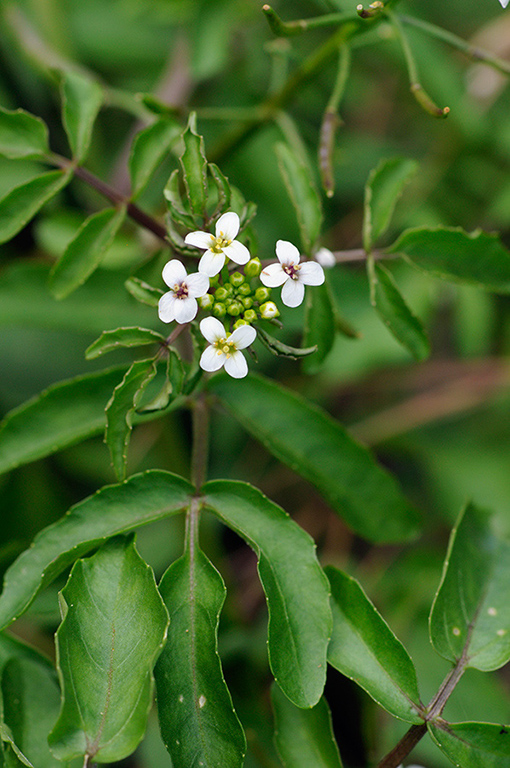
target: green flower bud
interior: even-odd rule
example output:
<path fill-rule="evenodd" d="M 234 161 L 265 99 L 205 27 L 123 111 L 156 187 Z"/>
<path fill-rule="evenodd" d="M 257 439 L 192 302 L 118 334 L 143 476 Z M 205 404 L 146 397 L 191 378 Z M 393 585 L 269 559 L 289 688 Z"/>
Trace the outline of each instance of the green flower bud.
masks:
<path fill-rule="evenodd" d="M 249 278 L 258 276 L 261 270 L 261 261 L 257 258 L 253 258 L 246 264 L 244 268 L 245 274 Z"/>
<path fill-rule="evenodd" d="M 214 303 L 214 299 L 212 295 L 208 293 L 203 296 L 198 298 L 198 303 L 201 308 L 207 310 L 211 309 Z"/>
<path fill-rule="evenodd" d="M 226 290 L 225 286 L 221 286 L 216 289 L 216 290 L 214 294 L 215 299 L 218 301 L 224 301 L 230 294 L 230 292 Z"/>
<path fill-rule="evenodd" d="M 260 304 L 268 300 L 271 294 L 271 289 L 264 286 L 261 286 L 255 290 L 255 298 Z"/>
<path fill-rule="evenodd" d="M 253 299 L 249 296 L 241 298 L 241 302 L 242 304 L 245 309 L 250 309 L 253 305 Z"/>
<path fill-rule="evenodd" d="M 257 319 L 257 314 L 254 309 L 249 309 L 243 314 L 244 320 L 245 320 L 247 324 L 249 324 L 256 321 Z"/>
<path fill-rule="evenodd" d="M 226 306 L 222 303 L 218 302 L 214 304 L 212 311 L 213 315 L 218 318 L 223 318 L 226 314 Z"/>
<path fill-rule="evenodd" d="M 234 324 L 233 326 L 234 330 L 238 328 L 243 325 L 249 325 L 249 324 L 246 320 L 239 318 Z"/>
<path fill-rule="evenodd" d="M 245 282 L 239 286 L 237 290 L 237 294 L 240 295 L 244 296 L 248 296 L 252 294 L 252 289 L 250 285 L 246 282 Z"/>
<path fill-rule="evenodd" d="M 280 313 L 275 303 L 271 301 L 268 301 L 260 306 L 260 313 L 262 318 L 267 319 L 271 319 L 280 315 Z"/>
<path fill-rule="evenodd" d="M 241 286 L 245 279 L 244 275 L 237 271 L 233 273 L 232 273 L 229 278 L 230 283 L 235 287 L 237 287 Z"/>
<path fill-rule="evenodd" d="M 228 307 L 227 305 L 227 311 L 229 315 L 234 316 L 238 316 L 243 311 L 243 307 L 241 303 L 236 301 L 232 301 Z"/>

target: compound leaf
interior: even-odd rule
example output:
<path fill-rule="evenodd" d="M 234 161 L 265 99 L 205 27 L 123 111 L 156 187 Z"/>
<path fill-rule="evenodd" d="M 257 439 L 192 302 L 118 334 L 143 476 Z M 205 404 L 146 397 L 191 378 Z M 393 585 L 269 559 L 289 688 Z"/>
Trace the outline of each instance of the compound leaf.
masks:
<path fill-rule="evenodd" d="M 342 768 L 342 764 L 333 733 L 330 710 L 323 696 L 312 709 L 304 709 L 298 708 L 285 697 L 277 686 L 273 685 L 271 692 L 272 705 L 275 717 L 275 741 L 278 752 L 286 768 Z"/>
<path fill-rule="evenodd" d="M 370 696 L 394 716 L 410 723 L 420 724 L 424 721 L 418 714 L 420 703 L 416 674 L 411 658 L 373 605 L 369 600 L 356 580 L 335 568 L 328 566 L 326 572 L 332 589 L 333 632 L 328 652 L 328 662 L 367 691 Z"/>
<path fill-rule="evenodd" d="M 48 130 L 46 124 L 39 118 L 21 109 L 10 111 L 0 107 L 0 154 L 11 159 L 17 159 L 33 157 L 43 157 L 49 153 L 48 138 Z"/>
<path fill-rule="evenodd" d="M 455 663 L 463 656 L 466 666 L 485 671 L 497 669 L 510 660 L 510 604 L 508 600 L 508 593 L 510 586 L 510 542 L 499 537 L 494 530 L 494 523 L 489 514 L 470 503 L 461 515 L 451 535 L 440 586 L 433 605 L 430 618 L 430 634 L 432 643 L 439 654 Z"/>
<path fill-rule="evenodd" d="M 62 100 L 63 122 L 72 152 L 74 161 L 82 162 L 85 157 L 90 144 L 93 126 L 103 101 L 103 91 L 99 84 L 91 78 L 76 71 L 66 70 L 62 75 Z"/>
<path fill-rule="evenodd" d="M 148 712 L 152 703 L 152 669 L 166 638 L 168 615 L 156 586 L 152 570 L 140 557 L 134 547 L 133 536 L 114 538 L 103 546 L 92 558 L 76 561 L 64 590 L 60 594 L 62 622 L 56 634 L 57 663 L 62 689 L 62 706 L 59 718 L 49 737 L 50 748 L 61 761 L 84 755 L 98 763 L 119 761 L 132 753 L 144 735 Z"/>
<path fill-rule="evenodd" d="M 318 563 L 313 541 L 285 512 L 256 489 L 245 483 L 230 481 L 211 481 L 203 487 L 205 505 L 241 535 L 257 554 L 259 575 L 265 592 L 269 611 L 268 641 L 270 665 L 275 678 L 283 691 L 298 707 L 313 707 L 322 695 L 326 671 L 326 649 L 331 630 L 331 614 L 327 581 Z"/>
<path fill-rule="evenodd" d="M 158 661 L 155 672 L 161 733 L 175 768 L 187 768 L 192 765 L 202 765 L 208 768 L 241 768 L 246 749 L 243 729 L 234 711 L 231 698 L 224 679 L 217 647 L 217 635 L 220 613 L 225 599 L 226 591 L 222 577 L 196 545 L 192 550 L 188 547 L 185 555 L 171 565 L 162 579 L 159 589 L 170 615 L 170 627 L 167 645 Z"/>

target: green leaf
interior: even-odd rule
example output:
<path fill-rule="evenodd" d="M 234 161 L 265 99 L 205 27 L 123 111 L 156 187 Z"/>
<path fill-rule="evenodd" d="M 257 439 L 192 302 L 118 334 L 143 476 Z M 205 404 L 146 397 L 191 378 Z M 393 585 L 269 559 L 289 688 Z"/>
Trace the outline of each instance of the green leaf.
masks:
<path fill-rule="evenodd" d="M 62 78 L 63 122 L 75 162 L 82 162 L 85 157 L 90 144 L 93 126 L 98 113 L 103 101 L 103 92 L 99 84 L 92 79 L 76 71 L 67 70 L 62 73 Z"/>
<path fill-rule="evenodd" d="M 165 338 L 154 330 L 137 327 L 125 327 L 103 332 L 99 338 L 89 346 L 85 353 L 86 359 L 94 359 L 104 354 L 123 347 L 135 347 L 150 344 L 158 344 L 165 343 Z"/>
<path fill-rule="evenodd" d="M 191 112 L 187 128 L 183 135 L 185 150 L 180 159 L 184 176 L 184 181 L 191 209 L 195 215 L 203 217 L 206 213 L 207 191 L 206 177 L 207 161 L 205 155 L 203 137 L 196 133 L 196 114 Z"/>
<path fill-rule="evenodd" d="M 193 229 L 195 225 L 193 217 L 190 212 L 188 201 L 184 202 L 181 196 L 180 189 L 180 173 L 177 168 L 171 174 L 164 190 L 164 196 L 166 200 L 169 211 L 169 215 L 171 219 L 179 224 L 183 227 L 189 229 Z"/>
<path fill-rule="evenodd" d="M 456 663 L 462 656 L 466 666 L 485 671 L 497 669 L 505 664 L 510 658 L 510 604 L 508 597 L 510 586 L 510 542 L 496 535 L 494 521 L 488 514 L 470 503 L 461 515 L 451 535 L 440 586 L 433 605 L 430 618 L 430 637 L 436 651 L 446 659 Z"/>
<path fill-rule="evenodd" d="M 183 363 L 179 355 L 174 349 L 169 347 L 167 349 L 166 374 L 164 382 L 160 390 L 150 402 L 144 403 L 138 409 L 138 413 L 144 413 L 152 411 L 157 411 L 166 408 L 170 402 L 182 393 L 185 375 Z"/>
<path fill-rule="evenodd" d="M 138 555 L 131 537 L 116 538 L 106 544 L 92 557 L 75 563 L 65 588 L 60 594 L 63 620 L 56 634 L 58 671 L 63 692 L 61 714 L 49 738 L 50 748 L 61 761 L 85 755 L 99 763 L 109 763 L 123 759 L 132 753 L 143 736 L 152 699 L 152 668 L 165 642 L 168 623 L 168 615 L 156 586 L 152 570 Z"/>
<path fill-rule="evenodd" d="M 365 192 L 363 231 L 363 240 L 365 251 L 370 252 L 377 241 L 386 231 L 390 224 L 396 204 L 409 180 L 418 171 L 418 164 L 413 160 L 402 158 L 392 158 L 382 160 L 370 174 L 366 185 Z"/>
<path fill-rule="evenodd" d="M 2 678 L 2 691 L 4 703 L 4 720 L 11 731 L 16 744 L 31 763 L 38 768 L 58 768 L 61 764 L 50 752 L 47 741 L 47 736 L 54 724 L 60 710 L 60 691 L 55 673 L 48 663 L 26 658 L 12 658 L 5 666 Z"/>
<path fill-rule="evenodd" d="M 303 346 L 308 347 L 316 346 L 316 351 L 313 357 L 303 361 L 303 370 L 308 374 L 313 374 L 320 368 L 333 346 L 336 331 L 335 312 L 330 288 L 326 278 L 325 283 L 306 292 L 305 316 Z"/>
<path fill-rule="evenodd" d="M 322 697 L 314 708 L 308 709 L 301 709 L 292 704 L 281 692 L 277 686 L 273 685 L 271 691 L 272 704 L 275 717 L 275 741 L 278 752 L 286 768 L 343 768 L 342 764 L 332 729 L 331 714 L 326 700 Z"/>
<path fill-rule="evenodd" d="M 65 517 L 39 533 L 30 548 L 23 552 L 6 572 L 3 592 L 0 598 L 0 628 L 5 627 L 26 610 L 38 592 L 77 559 L 93 549 L 110 537 L 131 531 L 141 526 L 184 510 L 188 505 L 194 488 L 184 479 L 167 472 L 153 470 L 133 476 L 123 483 L 105 487 L 92 496 L 71 508 Z"/>
<path fill-rule="evenodd" d="M 245 379 L 235 381 L 225 376 L 215 376 L 207 385 L 221 400 L 223 404 L 251 434 L 261 441 L 268 450 L 315 486 L 337 513 L 358 533 L 369 540 L 380 543 L 407 540 L 418 533 L 418 517 L 391 475 L 381 468 L 367 449 L 353 440 L 343 427 L 324 411 L 295 393 L 259 376 L 252 374 Z"/>
<path fill-rule="evenodd" d="M 75 236 L 68 245 L 63 255 L 56 263 L 50 275 L 50 289 L 56 298 L 63 299 L 85 282 L 98 267 L 125 218 L 126 214 L 126 206 L 119 208 L 107 208 L 93 214 L 81 225 Z"/>
<path fill-rule="evenodd" d="M 213 163 L 209 163 L 208 166 L 210 172 L 218 191 L 218 203 L 217 207 L 218 213 L 229 209 L 231 202 L 231 190 L 229 182 L 217 165 Z"/>
<path fill-rule="evenodd" d="M 381 318 L 392 334 L 417 360 L 425 360 L 430 354 L 430 341 L 420 320 L 410 309 L 406 303 L 391 273 L 382 265 L 369 258 L 367 263 L 370 285 L 371 302 Z"/>
<path fill-rule="evenodd" d="M 440 726 L 432 722 L 428 724 L 429 732 L 438 746 L 454 765 L 464 768 L 507 768 L 510 763 L 510 728 L 501 725 L 485 723 L 471 722 L 454 724 L 450 723 L 445 723 Z"/>
<path fill-rule="evenodd" d="M 161 118 L 145 129 L 138 133 L 134 139 L 129 160 L 129 166 L 132 188 L 132 197 L 136 198 L 143 190 L 154 172 L 163 160 L 181 133 L 181 128 L 178 122 L 173 119 Z"/>
<path fill-rule="evenodd" d="M 317 349 L 316 345 L 306 348 L 298 348 L 287 345 L 272 336 L 259 326 L 257 326 L 257 337 L 268 350 L 274 355 L 288 357 L 295 360 L 305 356 L 313 354 Z"/>
<path fill-rule="evenodd" d="M 10 412 L 0 424 L 0 472 L 6 472 L 18 466 L 41 458 L 102 431 L 105 425 L 104 409 L 113 389 L 126 369 L 124 365 L 102 371 L 81 376 L 53 385 L 39 395 Z"/>
<path fill-rule="evenodd" d="M 46 124 L 39 118 L 21 109 L 10 111 L 0 107 L 0 154 L 11 159 L 17 159 L 33 157 L 43 157 L 49 153 L 48 138 L 48 130 Z"/>
<path fill-rule="evenodd" d="M 107 422 L 105 440 L 109 449 L 114 469 L 118 479 L 125 479 L 126 471 L 127 452 L 132 426 L 132 417 L 147 386 L 156 374 L 156 367 L 154 359 L 149 359 L 134 362 L 126 373 L 123 379 L 115 388 L 111 398 L 106 407 L 106 416 Z"/>
<path fill-rule="evenodd" d="M 510 253 L 503 245 L 497 235 L 484 233 L 480 230 L 468 233 L 459 228 L 433 228 L 421 227 L 407 230 L 385 252 L 390 253 L 398 253 L 404 255 L 409 262 L 426 272 L 440 278 L 473 284 L 486 289 L 504 293 L 510 293 Z"/>
<path fill-rule="evenodd" d="M 316 189 L 315 182 L 308 167 L 301 158 L 292 148 L 285 144 L 278 143 L 276 149 L 280 170 L 290 198 L 295 208 L 301 235 L 302 245 L 305 252 L 310 255 L 314 245 L 320 234 L 322 222 L 322 213 L 319 195 Z"/>
<path fill-rule="evenodd" d="M 224 679 L 217 647 L 217 636 L 220 613 L 225 599 L 226 591 L 222 577 L 196 545 L 192 550 L 188 547 L 185 555 L 170 566 L 160 583 L 160 591 L 169 612 L 170 624 L 167 644 L 158 661 L 155 672 L 160 726 L 163 740 L 171 756 L 173 768 L 187 768 L 192 765 L 217 766 L 224 768 L 241 768 L 246 749 L 244 733 L 233 708 L 231 697 Z"/>
<path fill-rule="evenodd" d="M 132 277 L 125 282 L 125 286 L 128 292 L 137 300 L 142 303 L 152 307 L 157 307 L 160 299 L 163 294 L 163 291 L 152 286 L 138 278 Z"/>
<path fill-rule="evenodd" d="M 41 207 L 59 192 L 72 178 L 72 173 L 68 171 L 55 170 L 40 175 L 14 188 L 0 200 L 0 244 L 7 242 L 23 229 L 28 222 L 34 217 Z"/>
<path fill-rule="evenodd" d="M 331 616 L 327 581 L 317 561 L 314 542 L 283 510 L 268 499 L 260 491 L 245 483 L 230 481 L 211 481 L 203 487 L 205 505 L 242 536 L 257 554 L 259 575 L 265 592 L 269 611 L 268 644 L 270 665 L 274 676 L 282 690 L 297 706 L 310 707 L 316 704 L 322 694 L 326 671 L 326 651 L 331 629 Z"/>
<path fill-rule="evenodd" d="M 420 702 L 415 668 L 407 652 L 368 598 L 356 580 L 335 568 L 328 566 L 325 570 L 330 582 L 332 595 L 333 631 L 328 652 L 328 660 L 330 664 L 359 685 L 378 703 L 394 716 L 409 723 L 422 724 L 423 720 L 418 714 Z"/>

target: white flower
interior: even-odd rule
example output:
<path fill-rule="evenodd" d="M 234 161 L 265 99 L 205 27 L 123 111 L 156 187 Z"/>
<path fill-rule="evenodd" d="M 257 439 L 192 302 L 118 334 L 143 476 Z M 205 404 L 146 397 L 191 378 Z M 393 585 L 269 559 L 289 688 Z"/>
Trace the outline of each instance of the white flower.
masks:
<path fill-rule="evenodd" d="M 280 263 L 274 263 L 264 268 L 259 277 L 264 285 L 271 288 L 283 286 L 281 296 L 282 302 L 288 307 L 297 307 L 302 303 L 304 296 L 304 285 L 321 285 L 325 280 L 323 268 L 317 262 L 309 261 L 300 264 L 300 255 L 298 249 L 288 241 L 278 240 L 276 246 L 276 254 Z"/>
<path fill-rule="evenodd" d="M 162 275 L 165 282 L 171 290 L 163 295 L 159 301 L 158 308 L 158 316 L 165 324 L 175 320 L 180 324 L 188 323 L 195 318 L 198 310 L 197 298 L 205 295 L 209 288 L 209 280 L 206 275 L 198 273 L 188 275 L 184 266 L 179 260 L 174 259 L 168 262 L 163 269 Z"/>
<path fill-rule="evenodd" d="M 252 326 L 244 325 L 237 328 L 232 334 L 228 336 L 222 323 L 214 317 L 207 317 L 200 322 L 200 329 L 209 344 L 201 355 L 200 365 L 203 370 L 211 372 L 219 370 L 223 365 L 228 374 L 235 378 L 244 378 L 248 372 L 248 367 L 244 356 L 239 350 L 246 348 L 255 341 L 256 331 Z"/>
<path fill-rule="evenodd" d="M 212 277 L 219 273 L 224 265 L 226 257 L 240 265 L 246 264 L 250 258 L 249 250 L 245 245 L 235 239 L 239 231 L 240 225 L 239 216 L 234 212 L 227 212 L 220 217 L 216 223 L 215 230 L 215 235 L 201 231 L 190 232 L 185 238 L 185 243 L 206 250 L 199 263 L 198 271 L 210 277 Z"/>
<path fill-rule="evenodd" d="M 316 252 L 315 257 L 316 261 L 324 268 L 333 268 L 336 264 L 336 260 L 334 255 L 332 251 L 324 247 L 322 247 Z"/>
<path fill-rule="evenodd" d="M 500 0 L 500 2 L 503 8 L 506 8 L 508 4 L 509 0 Z"/>

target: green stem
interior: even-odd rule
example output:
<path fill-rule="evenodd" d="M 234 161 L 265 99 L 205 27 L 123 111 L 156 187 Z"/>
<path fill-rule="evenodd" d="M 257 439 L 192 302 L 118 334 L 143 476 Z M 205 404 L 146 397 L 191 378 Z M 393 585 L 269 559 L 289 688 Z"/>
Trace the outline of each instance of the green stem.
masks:
<path fill-rule="evenodd" d="M 284 22 L 272 7 L 266 4 L 262 9 L 271 28 L 275 35 L 282 37 L 288 37 L 298 35 L 309 30 L 329 26 L 335 26 L 354 21 L 358 21 L 358 14 L 347 13 L 343 12 L 333 13 L 307 19 L 294 20 L 289 22 Z"/>
<path fill-rule="evenodd" d="M 385 13 L 390 20 L 399 38 L 404 55 L 409 76 L 411 92 L 417 101 L 427 113 L 437 118 L 445 118 L 450 111 L 449 107 L 439 108 L 425 90 L 421 84 L 416 63 L 407 37 L 404 31 L 400 18 L 389 9 L 385 9 Z"/>
<path fill-rule="evenodd" d="M 510 75 L 510 62 L 506 61 L 495 56 L 490 52 L 472 45 L 468 42 L 454 34 L 429 22 L 403 15 L 398 17 L 403 24 L 415 27 L 435 38 L 449 45 L 465 54 L 469 58 L 483 63 L 490 66 L 506 75 Z"/>
<path fill-rule="evenodd" d="M 209 446 L 209 405 L 206 400 L 206 396 L 202 391 L 192 402 L 192 446 L 191 469 L 191 479 L 198 493 L 206 479 L 208 462 Z"/>

